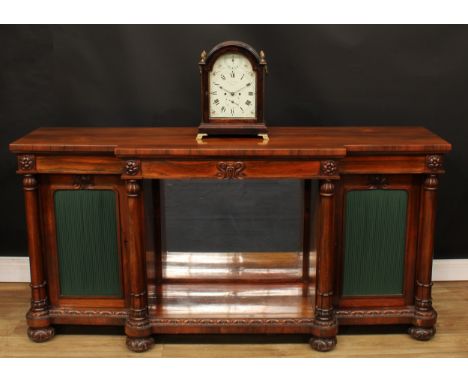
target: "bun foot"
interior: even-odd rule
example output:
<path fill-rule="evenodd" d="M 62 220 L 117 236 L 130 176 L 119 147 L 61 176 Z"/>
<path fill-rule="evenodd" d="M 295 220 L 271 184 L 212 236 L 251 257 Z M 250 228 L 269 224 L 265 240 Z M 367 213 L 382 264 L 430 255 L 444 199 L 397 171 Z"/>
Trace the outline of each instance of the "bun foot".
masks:
<path fill-rule="evenodd" d="M 38 328 L 28 328 L 27 333 L 29 338 L 33 341 L 39 343 L 44 342 L 49 340 L 54 336 L 55 332 L 54 328 L 49 326 L 50 327 Z"/>
<path fill-rule="evenodd" d="M 414 339 L 421 341 L 427 341 L 429 340 L 435 335 L 436 331 L 435 327 L 425 328 L 423 327 L 413 326 L 409 328 L 408 332 L 410 336 Z"/>
<path fill-rule="evenodd" d="M 128 349 L 134 352 L 144 352 L 150 349 L 154 343 L 154 338 L 151 336 L 147 337 L 127 337 L 126 342 Z"/>
<path fill-rule="evenodd" d="M 325 352 L 332 350 L 336 345 L 337 341 L 336 337 L 312 337 L 309 342 L 311 347 L 316 351 Z"/>

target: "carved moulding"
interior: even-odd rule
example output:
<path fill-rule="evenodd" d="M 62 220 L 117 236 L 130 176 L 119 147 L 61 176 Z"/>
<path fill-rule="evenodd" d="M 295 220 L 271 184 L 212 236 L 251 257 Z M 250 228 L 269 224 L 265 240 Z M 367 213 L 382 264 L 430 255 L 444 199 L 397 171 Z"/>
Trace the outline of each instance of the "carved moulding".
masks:
<path fill-rule="evenodd" d="M 76 189 L 88 189 L 93 187 L 94 185 L 94 179 L 92 175 L 74 175 L 73 178 L 73 187 Z"/>
<path fill-rule="evenodd" d="M 23 178 L 23 187 L 24 191 L 33 191 L 37 189 L 38 185 L 37 177 L 33 174 L 25 174 Z"/>
<path fill-rule="evenodd" d="M 203 318 L 197 319 L 175 319 L 167 318 L 169 319 L 151 318 L 150 321 L 152 325 L 170 326 L 189 325 L 214 326 L 225 325 L 249 326 L 261 325 L 278 325 L 283 326 L 294 325 L 292 326 L 301 325 L 313 325 L 315 319 L 311 318 L 300 318 L 278 319 L 207 319 Z"/>
<path fill-rule="evenodd" d="M 115 318 L 119 318 L 126 319 L 128 316 L 128 312 L 125 310 L 118 311 L 108 310 L 89 310 L 67 309 L 52 309 L 48 311 L 50 317 L 67 317 L 65 316 L 74 317 L 96 317 Z"/>
<path fill-rule="evenodd" d="M 354 317 L 352 318 L 371 317 L 413 317 L 415 313 L 415 308 L 409 308 L 407 309 L 391 309 L 357 310 L 337 310 L 335 314 L 338 319 L 341 318 Z"/>
<path fill-rule="evenodd" d="M 430 191 L 436 191 L 438 187 L 439 183 L 438 176 L 434 174 L 429 174 L 426 178 L 423 185 L 425 190 Z"/>
<path fill-rule="evenodd" d="M 222 161 L 217 164 L 218 173 L 215 175 L 220 179 L 241 179 L 246 175 L 242 172 L 245 170 L 245 164 L 239 160 L 235 162 L 231 161 L 226 162 Z"/>
<path fill-rule="evenodd" d="M 369 175 L 368 178 L 368 185 L 369 189 L 373 190 L 374 189 L 386 189 L 389 185 L 389 183 L 387 177 L 383 175 Z"/>

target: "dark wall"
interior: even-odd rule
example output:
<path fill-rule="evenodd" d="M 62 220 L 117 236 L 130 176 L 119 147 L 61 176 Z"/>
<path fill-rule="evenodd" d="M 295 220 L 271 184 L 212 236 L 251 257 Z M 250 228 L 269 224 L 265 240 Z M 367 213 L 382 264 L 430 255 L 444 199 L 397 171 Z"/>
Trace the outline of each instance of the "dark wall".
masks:
<path fill-rule="evenodd" d="M 440 188 L 436 244 L 436 258 L 468 257 L 468 171 L 463 167 L 467 164 L 468 144 L 468 27 L 464 26 L 1 26 L 0 31 L 0 156 L 0 168 L 2 212 L 0 231 L 0 255 L 26 255 L 24 211 L 20 179 L 15 174 L 15 159 L 7 150 L 8 143 L 40 126 L 119 126 L 197 125 L 200 121 L 198 60 L 200 52 L 223 40 L 238 39 L 266 52 L 270 73 L 267 78 L 266 101 L 266 120 L 269 125 L 364 125 L 413 124 L 424 125 L 455 145 L 446 162 L 447 175 L 443 176 Z"/>

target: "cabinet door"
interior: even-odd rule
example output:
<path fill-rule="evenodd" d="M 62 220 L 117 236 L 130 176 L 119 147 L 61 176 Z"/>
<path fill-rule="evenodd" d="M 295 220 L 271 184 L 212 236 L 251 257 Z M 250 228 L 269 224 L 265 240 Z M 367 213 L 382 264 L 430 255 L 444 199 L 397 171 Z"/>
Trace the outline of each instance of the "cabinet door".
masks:
<path fill-rule="evenodd" d="M 345 176 L 341 182 L 338 200 L 337 222 L 338 234 L 338 263 L 340 271 L 338 277 L 339 305 L 343 307 L 350 306 L 399 306 L 413 303 L 414 264 L 416 251 L 416 233 L 418 186 L 414 175 L 360 176 Z"/>
<path fill-rule="evenodd" d="M 125 209 L 125 188 L 117 176 L 49 175 L 43 190 L 43 198 L 45 222 L 45 241 L 47 248 L 47 267 L 49 274 L 49 287 L 51 303 L 57 306 L 66 305 L 98 307 L 123 307 L 125 303 L 125 281 L 123 277 L 123 220 Z"/>

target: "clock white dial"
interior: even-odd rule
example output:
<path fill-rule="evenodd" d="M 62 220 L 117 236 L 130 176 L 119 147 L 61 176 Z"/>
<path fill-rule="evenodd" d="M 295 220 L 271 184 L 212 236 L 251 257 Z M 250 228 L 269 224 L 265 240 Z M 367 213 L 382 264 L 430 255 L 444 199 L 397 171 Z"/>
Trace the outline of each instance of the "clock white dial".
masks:
<path fill-rule="evenodd" d="M 209 75 L 209 107 L 210 119 L 224 118 L 243 119 L 252 119 L 256 118 L 256 74 L 248 58 L 241 54 L 235 53 L 228 53 L 219 57 L 214 64 L 212 70 Z"/>

